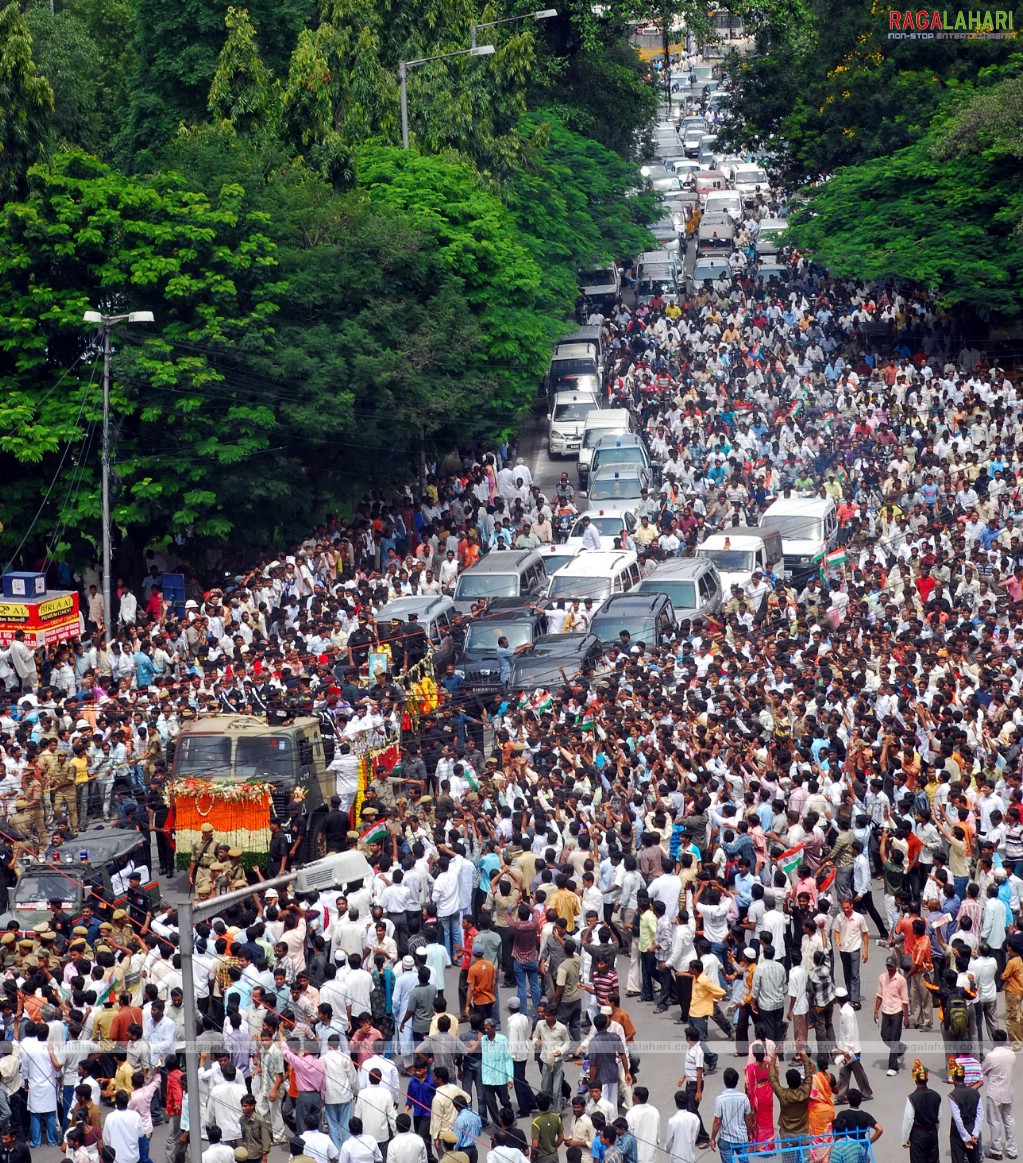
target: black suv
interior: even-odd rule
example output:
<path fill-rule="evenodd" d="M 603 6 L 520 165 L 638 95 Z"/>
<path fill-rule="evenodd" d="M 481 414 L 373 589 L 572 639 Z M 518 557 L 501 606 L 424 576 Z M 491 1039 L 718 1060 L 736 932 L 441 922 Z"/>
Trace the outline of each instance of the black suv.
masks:
<path fill-rule="evenodd" d="M 504 688 L 500 678 L 500 666 L 496 651 L 499 637 L 507 637 L 511 649 L 532 642 L 546 633 L 547 620 L 542 610 L 532 605 L 523 605 L 521 598 L 491 599 L 485 612 L 468 622 L 463 648 L 454 660 L 456 674 L 464 680 L 463 694 L 481 703 Z"/>
<path fill-rule="evenodd" d="M 549 634 L 535 639 L 532 649 L 516 656 L 513 662 L 509 691 L 513 696 L 520 691 L 531 692 L 542 688 L 547 689 L 561 686 L 581 673 L 592 670 L 601 657 L 602 647 L 595 634 Z"/>
<path fill-rule="evenodd" d="M 624 630 L 629 632 L 632 643 L 643 642 L 651 649 L 659 645 L 676 629 L 676 617 L 669 597 L 661 593 L 628 593 L 609 596 L 594 615 L 589 629 L 605 644 L 618 643 L 620 632 Z"/>

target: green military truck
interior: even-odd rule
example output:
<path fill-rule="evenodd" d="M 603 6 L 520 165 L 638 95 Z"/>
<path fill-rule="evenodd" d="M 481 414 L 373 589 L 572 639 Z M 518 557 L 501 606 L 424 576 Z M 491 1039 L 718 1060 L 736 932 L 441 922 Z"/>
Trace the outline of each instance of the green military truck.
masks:
<path fill-rule="evenodd" d="M 281 724 L 269 724 L 265 719 L 241 715 L 213 715 L 185 724 L 177 737 L 172 766 L 172 787 L 175 798 L 176 840 L 176 865 L 186 869 L 198 832 L 194 808 L 198 805 L 200 817 L 209 817 L 219 837 L 232 838 L 246 853 L 246 863 L 253 863 L 249 854 L 267 851 L 269 819 L 252 820 L 230 833 L 217 821 L 223 817 L 216 798 L 227 799 L 232 784 L 259 783 L 270 785 L 271 814 L 284 821 L 297 789 L 305 793 L 301 803 L 306 835 L 303 858 L 309 860 L 325 854 L 321 831 L 335 786 L 333 775 L 328 774 L 319 720 L 313 717 L 298 717 Z M 209 793 L 205 793 L 200 781 L 212 784 Z"/>

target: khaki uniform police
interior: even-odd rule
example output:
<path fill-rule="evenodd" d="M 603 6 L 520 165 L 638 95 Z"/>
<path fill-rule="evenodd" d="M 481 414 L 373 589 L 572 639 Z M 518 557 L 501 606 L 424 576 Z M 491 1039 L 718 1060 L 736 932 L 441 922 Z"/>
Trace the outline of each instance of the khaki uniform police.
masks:
<path fill-rule="evenodd" d="M 213 825 L 204 822 L 201 829 L 202 837 L 193 850 L 189 868 L 189 883 L 194 886 L 197 895 L 202 895 L 209 892 L 212 888 L 212 867 L 216 859 L 216 846 L 213 835 Z"/>
<path fill-rule="evenodd" d="M 228 853 L 230 863 L 228 867 L 229 891 L 247 888 L 248 884 L 248 878 L 245 868 L 241 865 L 242 850 L 238 848 L 231 848 Z"/>

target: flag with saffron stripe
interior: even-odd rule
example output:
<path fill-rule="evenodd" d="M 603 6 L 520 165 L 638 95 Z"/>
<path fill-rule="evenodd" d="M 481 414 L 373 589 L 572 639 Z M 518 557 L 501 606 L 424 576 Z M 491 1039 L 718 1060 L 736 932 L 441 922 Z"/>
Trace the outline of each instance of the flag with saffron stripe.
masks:
<path fill-rule="evenodd" d="M 797 845 L 797 846 L 782 853 L 776 859 L 776 867 L 787 876 L 798 869 L 803 860 L 803 845 Z"/>

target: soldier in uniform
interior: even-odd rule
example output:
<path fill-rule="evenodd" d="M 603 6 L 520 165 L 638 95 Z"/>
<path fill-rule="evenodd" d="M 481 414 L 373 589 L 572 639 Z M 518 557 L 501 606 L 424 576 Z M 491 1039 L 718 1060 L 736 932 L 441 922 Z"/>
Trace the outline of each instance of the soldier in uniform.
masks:
<path fill-rule="evenodd" d="M 26 977 L 30 969 L 34 969 L 37 963 L 34 955 L 35 943 L 31 938 L 23 938 L 17 942 L 17 951 L 15 959 L 15 966 L 19 974 Z"/>
<path fill-rule="evenodd" d="M 51 801 L 51 794 L 54 784 L 54 777 L 58 759 L 57 740 L 54 735 L 45 741 L 41 750 L 36 758 L 36 762 L 30 769 L 38 780 L 42 793 L 39 798 L 45 818 L 45 827 L 48 832 L 51 828 L 53 815 Z M 27 781 L 25 785 L 27 791 Z"/>
<path fill-rule="evenodd" d="M 195 890 L 197 896 L 201 895 L 204 887 L 212 887 L 211 865 L 215 862 L 216 848 L 213 836 L 213 825 L 204 822 L 201 829 L 201 838 L 194 848 L 189 867 L 189 883 Z"/>
<path fill-rule="evenodd" d="M 125 899 L 127 915 L 139 930 L 144 929 L 152 917 L 152 904 L 149 894 L 144 891 L 141 886 L 142 877 L 140 872 L 132 871 L 129 875 L 129 888 Z M 122 912 L 125 910 L 116 910 Z"/>
<path fill-rule="evenodd" d="M 17 941 L 17 935 L 13 932 L 5 932 L 0 939 L 0 967 L 6 970 L 14 967 L 16 961 L 17 953 L 16 947 Z"/>
<path fill-rule="evenodd" d="M 114 911 L 112 921 L 109 928 L 101 925 L 101 932 L 108 934 L 110 939 L 119 946 L 126 947 L 133 937 L 136 931 L 131 924 L 128 912 L 124 909 L 118 909 Z"/>
<path fill-rule="evenodd" d="M 49 810 L 48 799 L 48 787 L 45 775 L 41 771 L 39 767 L 30 767 L 26 773 L 23 784 L 23 795 L 30 820 L 27 836 L 28 839 L 38 838 L 35 842 L 39 848 L 45 847 L 47 839 L 47 829 L 45 821 L 45 812 Z"/>
<path fill-rule="evenodd" d="M 18 797 L 15 801 L 15 810 L 8 820 L 8 829 L 17 841 L 29 846 L 40 848 L 45 845 L 45 835 L 40 839 L 35 833 L 35 818 L 29 808 L 29 801 L 23 797 Z"/>
<path fill-rule="evenodd" d="M 248 887 L 248 879 L 246 871 L 241 862 L 242 850 L 238 848 L 232 848 L 228 850 L 229 865 L 227 871 L 230 892 Z"/>
<path fill-rule="evenodd" d="M 228 891 L 229 883 L 227 872 L 228 866 L 218 860 L 210 865 L 212 895 L 217 896 L 223 895 Z"/>
<path fill-rule="evenodd" d="M 68 762 L 67 753 L 62 751 L 57 753 L 57 761 L 50 774 L 53 797 L 54 816 L 66 814 L 71 836 L 78 833 L 77 805 L 74 770 Z"/>

